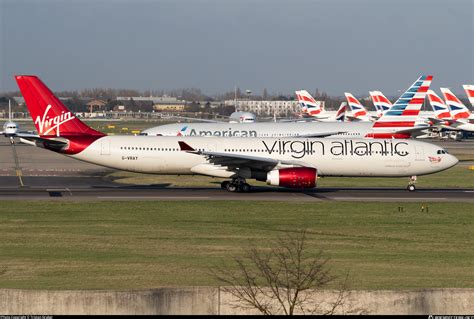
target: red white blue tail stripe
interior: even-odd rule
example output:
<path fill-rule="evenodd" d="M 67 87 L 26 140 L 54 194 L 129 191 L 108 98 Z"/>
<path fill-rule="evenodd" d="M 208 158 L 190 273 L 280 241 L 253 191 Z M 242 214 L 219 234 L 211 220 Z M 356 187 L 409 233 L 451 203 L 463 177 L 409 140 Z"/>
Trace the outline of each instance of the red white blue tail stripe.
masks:
<path fill-rule="evenodd" d="M 338 121 L 342 121 L 342 123 L 345 119 L 345 114 L 347 106 L 347 104 L 346 102 L 342 102 L 338 109 L 336 113 L 335 120 Z"/>
<path fill-rule="evenodd" d="M 450 111 L 448 107 L 440 97 L 432 90 L 428 90 L 427 95 L 435 115 L 435 118 L 440 119 L 451 119 L 451 115 Z"/>
<path fill-rule="evenodd" d="M 392 103 L 386 98 L 382 92 L 378 91 L 370 91 L 369 93 L 371 97 L 373 103 L 377 112 L 377 116 L 380 117 L 387 111 L 392 107 Z"/>
<path fill-rule="evenodd" d="M 349 107 L 350 108 L 352 113 L 352 117 L 360 119 L 368 116 L 368 113 L 364 106 L 350 93 L 346 92 L 343 94 L 345 94 Z"/>
<path fill-rule="evenodd" d="M 390 110 L 386 111 L 384 115 L 376 120 L 373 126 L 373 133 L 366 134 L 366 137 L 383 138 L 401 138 L 410 137 L 411 133 L 406 133 L 412 129 L 428 127 L 428 125 L 422 122 L 418 123 L 417 124 L 418 116 L 431 83 L 433 76 L 421 76 L 400 97 L 393 105 Z"/>
<path fill-rule="evenodd" d="M 474 85 L 463 85 L 463 87 L 470 102 L 471 106 L 474 106 Z"/>
<path fill-rule="evenodd" d="M 450 109 L 451 113 L 453 119 L 465 119 L 469 118 L 471 113 L 467 107 L 447 88 L 440 88 L 446 103 Z"/>
<path fill-rule="evenodd" d="M 305 90 L 301 90 L 299 91 L 295 91 L 296 96 L 301 107 L 303 111 L 304 112 L 311 116 L 316 116 L 320 114 L 323 110 L 321 106 L 321 103 L 317 101 Z"/>

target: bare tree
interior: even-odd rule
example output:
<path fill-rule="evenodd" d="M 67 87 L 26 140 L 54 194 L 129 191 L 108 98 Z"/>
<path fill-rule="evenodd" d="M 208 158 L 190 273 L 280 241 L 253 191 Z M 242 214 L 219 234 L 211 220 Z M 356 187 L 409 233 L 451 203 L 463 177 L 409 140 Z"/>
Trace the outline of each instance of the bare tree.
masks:
<path fill-rule="evenodd" d="M 336 297 L 331 300 L 316 300 L 316 292 L 324 288 L 337 278 L 330 273 L 329 260 L 321 249 L 315 254 L 308 250 L 307 235 L 305 229 L 287 236 L 277 238 L 275 242 L 271 242 L 270 249 L 259 249 L 254 247 L 247 250 L 244 256 L 234 258 L 237 267 L 234 271 L 223 267 L 218 267 L 214 274 L 218 280 L 224 284 L 223 291 L 232 295 L 235 300 L 233 306 L 239 308 L 256 309 L 263 314 L 268 315 L 279 314 L 292 315 L 296 313 L 305 314 L 323 314 L 327 315 L 334 314 L 343 304 L 348 295 L 346 286 L 348 276 L 346 276 L 341 288 L 337 292 Z"/>

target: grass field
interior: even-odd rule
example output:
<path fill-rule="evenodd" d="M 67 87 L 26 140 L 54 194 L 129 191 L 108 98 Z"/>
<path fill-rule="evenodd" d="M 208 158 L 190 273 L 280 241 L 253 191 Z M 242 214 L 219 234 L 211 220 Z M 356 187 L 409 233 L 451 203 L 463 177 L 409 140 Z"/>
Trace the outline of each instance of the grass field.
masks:
<path fill-rule="evenodd" d="M 332 202 L 310 203 L 254 202 L 247 205 L 240 202 L 209 201 L 189 202 L 164 201 L 130 202 L 37 202 L 3 201 L 0 210 L 0 288 L 55 289 L 133 289 L 165 286 L 218 285 L 209 272 L 214 266 L 223 264 L 232 267 L 231 257 L 241 254 L 242 250 L 252 244 L 262 247 L 268 247 L 267 240 L 299 228 L 308 229 L 310 249 L 322 248 L 331 258 L 330 264 L 336 274 L 350 273 L 351 289 L 391 289 L 449 287 L 474 287 L 474 241 L 474 205 L 462 203 L 429 203 L 429 212 L 421 212 L 421 203 L 336 203 Z M 399 205 L 404 207 L 404 212 L 398 212 Z"/>
<path fill-rule="evenodd" d="M 211 187 L 220 187 L 220 182 L 225 179 L 200 176 L 154 175 L 125 172 L 121 171 L 117 171 L 107 176 L 107 178 L 111 179 L 118 183 L 145 185 L 156 184 L 169 184 L 175 187 L 196 187 L 200 186 Z M 450 169 L 442 172 L 430 175 L 422 176 L 418 177 L 417 187 L 424 188 L 474 188 L 474 170 L 468 170 L 468 166 L 461 163 Z M 319 179 L 317 187 L 394 187 L 405 188 L 408 183 L 408 178 L 347 178 L 325 177 Z M 257 182 L 253 180 L 249 180 L 250 185 L 258 185 L 262 186 L 267 184 L 261 182 Z"/>

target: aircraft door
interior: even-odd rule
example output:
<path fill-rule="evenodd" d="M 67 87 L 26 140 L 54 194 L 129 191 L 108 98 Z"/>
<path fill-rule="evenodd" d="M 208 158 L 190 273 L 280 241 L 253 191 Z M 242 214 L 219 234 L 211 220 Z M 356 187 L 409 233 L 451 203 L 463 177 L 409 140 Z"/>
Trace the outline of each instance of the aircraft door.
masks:
<path fill-rule="evenodd" d="M 207 150 L 210 151 L 214 152 L 218 149 L 217 148 L 215 143 L 208 143 L 207 146 Z"/>
<path fill-rule="evenodd" d="M 109 140 L 105 140 L 101 142 L 101 155 L 110 155 L 110 142 Z"/>
<path fill-rule="evenodd" d="M 422 146 L 415 146 L 415 160 L 418 161 L 424 161 L 424 150 Z"/>

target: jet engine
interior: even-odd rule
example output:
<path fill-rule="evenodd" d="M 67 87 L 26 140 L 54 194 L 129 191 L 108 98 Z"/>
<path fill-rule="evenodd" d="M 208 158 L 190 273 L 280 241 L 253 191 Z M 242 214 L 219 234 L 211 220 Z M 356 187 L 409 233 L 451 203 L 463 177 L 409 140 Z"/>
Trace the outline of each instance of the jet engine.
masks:
<path fill-rule="evenodd" d="M 267 177 L 266 182 L 268 185 L 281 186 L 291 188 L 312 188 L 316 187 L 317 173 L 317 169 L 313 168 L 305 167 L 295 167 L 291 168 L 287 168 L 276 170 L 271 171 L 267 173 Z"/>

